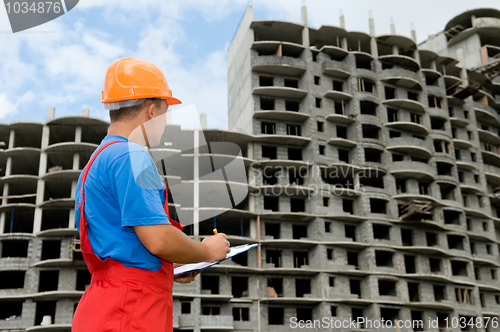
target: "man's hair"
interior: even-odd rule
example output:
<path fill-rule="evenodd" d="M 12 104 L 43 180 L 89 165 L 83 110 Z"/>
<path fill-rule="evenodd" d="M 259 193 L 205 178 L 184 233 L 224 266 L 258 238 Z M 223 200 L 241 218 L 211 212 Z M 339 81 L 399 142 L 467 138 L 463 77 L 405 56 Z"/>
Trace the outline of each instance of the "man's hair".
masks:
<path fill-rule="evenodd" d="M 109 112 L 111 124 L 112 123 L 125 120 L 129 120 L 135 118 L 145 107 L 149 107 L 153 103 L 157 109 L 161 109 L 161 103 L 162 99 L 156 98 L 151 98 L 145 100 L 142 104 L 134 106 L 122 108 L 115 110 Z"/>

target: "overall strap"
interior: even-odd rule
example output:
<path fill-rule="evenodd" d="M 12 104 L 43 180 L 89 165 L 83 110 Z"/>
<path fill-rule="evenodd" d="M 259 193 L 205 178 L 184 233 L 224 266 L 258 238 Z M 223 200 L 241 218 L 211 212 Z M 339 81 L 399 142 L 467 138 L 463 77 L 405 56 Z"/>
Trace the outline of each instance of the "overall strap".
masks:
<path fill-rule="evenodd" d="M 169 214 L 168 203 L 168 191 L 167 184 L 164 180 L 165 190 L 165 197 L 164 210 L 171 224 L 172 225 L 182 231 L 183 230 L 185 226 L 178 222 L 170 218 Z"/>

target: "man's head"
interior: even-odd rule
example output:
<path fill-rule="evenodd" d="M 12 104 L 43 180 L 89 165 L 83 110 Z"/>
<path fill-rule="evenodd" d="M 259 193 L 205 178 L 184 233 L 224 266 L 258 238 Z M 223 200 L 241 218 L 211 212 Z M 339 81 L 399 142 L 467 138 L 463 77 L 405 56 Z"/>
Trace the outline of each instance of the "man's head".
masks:
<path fill-rule="evenodd" d="M 178 99 L 174 98 L 165 78 L 163 74 L 158 67 L 146 61 L 133 58 L 122 58 L 113 62 L 109 67 L 106 73 L 104 87 L 102 93 L 102 100 L 106 109 L 110 110 L 110 114 L 111 124 L 121 123 L 128 126 L 133 125 L 141 126 L 146 135 L 152 138 L 146 137 L 146 142 L 150 139 L 150 146 L 155 146 L 161 137 L 166 121 L 166 113 L 169 105 L 173 105 L 182 103 Z"/>

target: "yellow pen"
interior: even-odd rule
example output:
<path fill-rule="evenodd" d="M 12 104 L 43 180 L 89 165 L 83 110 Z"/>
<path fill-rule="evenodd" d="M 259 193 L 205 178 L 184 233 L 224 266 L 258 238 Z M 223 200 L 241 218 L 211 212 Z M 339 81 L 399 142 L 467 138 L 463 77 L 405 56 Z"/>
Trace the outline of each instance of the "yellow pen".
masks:
<path fill-rule="evenodd" d="M 216 228 L 214 229 L 213 230 L 214 235 L 217 235 L 218 233 L 217 229 Z"/>

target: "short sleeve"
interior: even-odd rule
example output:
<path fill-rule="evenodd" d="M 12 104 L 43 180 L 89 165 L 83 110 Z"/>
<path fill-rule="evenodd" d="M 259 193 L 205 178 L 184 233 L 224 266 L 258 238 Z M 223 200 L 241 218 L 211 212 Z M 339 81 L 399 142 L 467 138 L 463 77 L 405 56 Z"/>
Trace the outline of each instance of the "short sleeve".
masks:
<path fill-rule="evenodd" d="M 122 227 L 126 227 L 147 225 L 170 224 L 163 207 L 162 196 L 162 190 L 164 186 L 152 159 L 146 151 L 141 149 L 132 151 L 116 159 L 108 171 L 109 176 L 114 182 L 112 186 L 116 191 L 117 196 L 121 212 L 121 223 Z"/>

